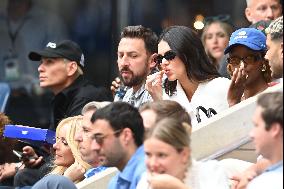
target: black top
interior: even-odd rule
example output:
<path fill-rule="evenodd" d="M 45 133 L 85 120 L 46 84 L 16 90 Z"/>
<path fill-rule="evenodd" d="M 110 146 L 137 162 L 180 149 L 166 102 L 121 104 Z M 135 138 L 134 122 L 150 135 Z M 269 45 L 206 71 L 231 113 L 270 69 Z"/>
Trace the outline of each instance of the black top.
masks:
<path fill-rule="evenodd" d="M 56 95 L 52 101 L 53 113 L 53 115 L 51 119 L 51 124 L 49 128 L 49 129 L 54 130 L 56 130 L 56 128 L 59 122 L 63 119 L 67 117 L 78 115 L 82 114 L 81 113 L 82 108 L 89 102 L 94 101 L 112 101 L 112 96 L 110 91 L 105 88 L 101 87 L 96 87 L 93 85 L 88 81 L 83 78 L 83 76 L 79 76 L 71 85 Z"/>

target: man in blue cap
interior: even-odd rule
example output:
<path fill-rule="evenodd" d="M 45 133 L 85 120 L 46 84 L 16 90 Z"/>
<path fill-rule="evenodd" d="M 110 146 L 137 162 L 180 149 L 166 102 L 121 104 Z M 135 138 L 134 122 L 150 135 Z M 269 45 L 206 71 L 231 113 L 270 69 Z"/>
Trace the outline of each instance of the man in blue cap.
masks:
<path fill-rule="evenodd" d="M 269 67 L 268 63 L 264 58 L 266 50 L 266 36 L 259 30 L 252 28 L 242 28 L 232 33 L 228 46 L 225 50 L 225 54 L 230 54 L 227 60 L 228 64 L 227 68 L 232 80 L 231 85 L 228 92 L 228 102 L 230 106 L 232 106 L 238 103 L 242 100 L 246 99 L 259 93 L 265 90 L 268 86 L 268 84 L 271 80 L 271 76 Z"/>

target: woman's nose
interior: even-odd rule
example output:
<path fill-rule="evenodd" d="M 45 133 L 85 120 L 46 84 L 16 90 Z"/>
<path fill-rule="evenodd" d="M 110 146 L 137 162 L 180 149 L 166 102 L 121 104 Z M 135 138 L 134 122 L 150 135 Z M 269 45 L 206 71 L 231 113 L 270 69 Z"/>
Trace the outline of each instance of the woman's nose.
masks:
<path fill-rule="evenodd" d="M 154 157 L 150 157 L 152 158 L 148 159 L 149 167 L 151 172 L 157 172 L 158 168 L 158 166 L 157 159 Z"/>
<path fill-rule="evenodd" d="M 163 58 L 161 64 L 163 66 L 170 64 L 169 63 L 169 61 L 167 59 Z"/>
<path fill-rule="evenodd" d="M 53 144 L 53 148 L 56 149 L 58 149 L 58 141 L 55 141 L 57 142 Z"/>

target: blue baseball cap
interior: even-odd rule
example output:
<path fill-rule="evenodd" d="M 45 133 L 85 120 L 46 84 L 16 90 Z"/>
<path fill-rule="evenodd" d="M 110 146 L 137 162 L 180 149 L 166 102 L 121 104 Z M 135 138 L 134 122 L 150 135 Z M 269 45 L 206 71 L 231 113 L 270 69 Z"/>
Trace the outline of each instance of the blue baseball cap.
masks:
<path fill-rule="evenodd" d="M 225 49 L 224 54 L 227 54 L 232 48 L 233 47 L 237 45 L 243 45 L 253 50 L 259 51 L 267 49 L 266 48 L 266 37 L 260 30 L 253 28 L 241 28 L 232 33 L 232 35 L 231 35 L 228 47 Z"/>

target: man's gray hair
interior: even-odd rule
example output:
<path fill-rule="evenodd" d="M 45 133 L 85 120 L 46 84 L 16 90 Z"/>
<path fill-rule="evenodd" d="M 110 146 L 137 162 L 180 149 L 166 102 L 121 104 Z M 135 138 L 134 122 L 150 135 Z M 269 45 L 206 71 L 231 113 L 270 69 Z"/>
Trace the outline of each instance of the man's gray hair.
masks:
<path fill-rule="evenodd" d="M 94 111 L 96 110 L 104 107 L 111 103 L 112 102 L 106 101 L 99 102 L 95 101 L 94 101 L 87 103 L 82 109 L 81 113 L 83 116 L 86 112 L 90 111 Z"/>
<path fill-rule="evenodd" d="M 271 22 L 271 23 L 267 29 L 266 28 L 266 33 L 269 34 L 270 34 L 272 40 L 277 40 L 282 39 L 283 42 L 283 16 L 282 16 L 278 18 Z"/>

